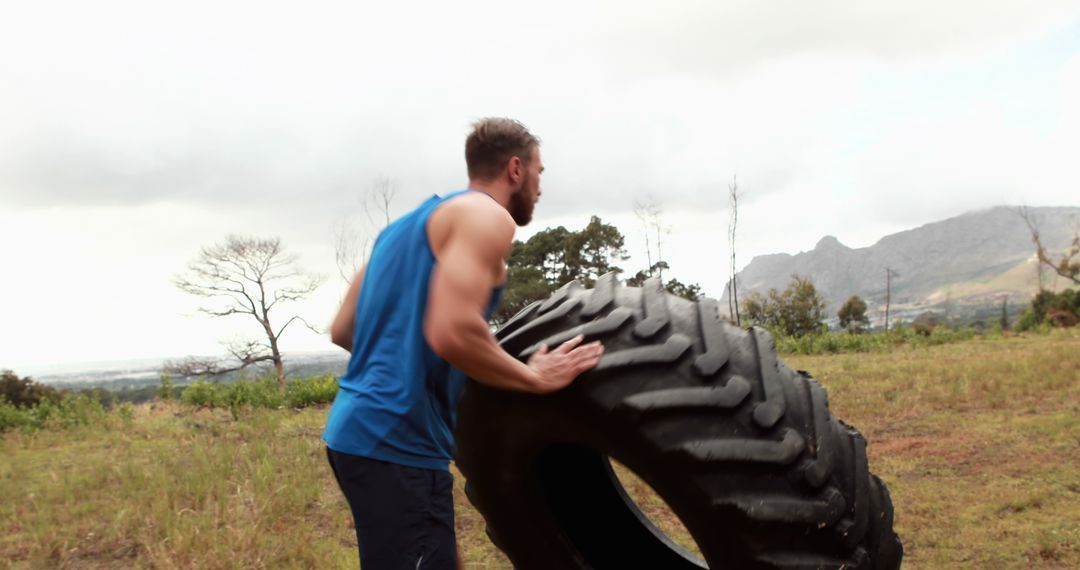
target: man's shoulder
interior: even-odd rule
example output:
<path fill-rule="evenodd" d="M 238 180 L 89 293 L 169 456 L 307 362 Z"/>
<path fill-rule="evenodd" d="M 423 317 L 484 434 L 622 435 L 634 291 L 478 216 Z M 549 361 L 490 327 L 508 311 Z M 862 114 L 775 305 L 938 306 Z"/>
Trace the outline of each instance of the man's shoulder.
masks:
<path fill-rule="evenodd" d="M 479 192 L 466 192 L 447 200 L 438 206 L 430 217 L 428 225 L 428 236 L 433 250 L 438 258 L 445 246 L 452 242 L 467 244 L 468 248 L 480 251 L 491 249 L 494 255 L 504 256 L 511 245 L 516 226 L 510 214 L 498 203 L 489 196 Z"/>
<path fill-rule="evenodd" d="M 509 212 L 491 197 L 481 192 L 472 191 L 462 193 L 446 201 L 437 208 L 436 213 L 455 229 L 459 227 L 495 233 L 513 233 L 515 224 Z"/>

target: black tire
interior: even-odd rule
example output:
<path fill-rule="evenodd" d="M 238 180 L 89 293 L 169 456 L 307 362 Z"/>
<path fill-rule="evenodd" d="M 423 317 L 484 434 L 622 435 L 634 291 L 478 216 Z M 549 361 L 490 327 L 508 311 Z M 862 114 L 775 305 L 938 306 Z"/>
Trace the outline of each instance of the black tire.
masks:
<path fill-rule="evenodd" d="M 578 334 L 603 341 L 606 351 L 598 366 L 558 393 L 541 396 L 498 390 L 470 381 L 459 405 L 456 462 L 465 479 L 468 498 L 486 519 L 489 536 L 519 570 L 628 569 L 768 568 L 899 569 L 903 549 L 892 529 L 893 508 L 885 485 L 868 471 L 864 438 L 829 414 L 824 389 L 804 372 L 795 372 L 777 359 L 773 339 L 762 329 L 745 331 L 720 319 L 717 301 L 690 302 L 666 293 L 655 278 L 640 288 L 620 287 L 609 273 L 590 291 L 570 282 L 545 301 L 528 306 L 496 333 L 506 351 L 524 360 L 543 342 L 553 347 Z M 608 456 L 629 467 L 666 501 L 690 532 L 706 560 L 702 562 L 660 533 L 628 498 L 611 469 Z"/>

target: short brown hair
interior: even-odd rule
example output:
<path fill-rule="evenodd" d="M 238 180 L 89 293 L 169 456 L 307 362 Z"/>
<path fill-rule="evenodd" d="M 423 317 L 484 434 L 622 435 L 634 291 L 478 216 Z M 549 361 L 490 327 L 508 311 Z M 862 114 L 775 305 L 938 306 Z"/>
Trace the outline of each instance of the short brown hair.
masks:
<path fill-rule="evenodd" d="M 485 118 L 474 122 L 472 132 L 466 140 L 465 155 L 469 179 L 489 180 L 498 176 L 509 160 L 514 156 L 518 156 L 527 165 L 532 157 L 532 147 L 540 145 L 540 140 L 528 131 L 526 127 L 518 121 L 507 118 Z"/>

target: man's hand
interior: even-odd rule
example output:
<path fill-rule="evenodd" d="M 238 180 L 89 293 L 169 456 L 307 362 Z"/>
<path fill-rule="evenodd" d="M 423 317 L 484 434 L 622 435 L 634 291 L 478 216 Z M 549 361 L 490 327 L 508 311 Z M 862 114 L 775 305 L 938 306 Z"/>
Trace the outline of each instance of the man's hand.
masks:
<path fill-rule="evenodd" d="M 596 366 L 604 351 L 603 346 L 597 341 L 581 346 L 584 336 L 580 335 L 565 342 L 553 351 L 549 351 L 547 345 L 543 345 L 529 359 L 527 364 L 536 373 L 538 381 L 537 391 L 541 393 L 552 392 L 563 388 L 568 385 L 580 374 Z"/>

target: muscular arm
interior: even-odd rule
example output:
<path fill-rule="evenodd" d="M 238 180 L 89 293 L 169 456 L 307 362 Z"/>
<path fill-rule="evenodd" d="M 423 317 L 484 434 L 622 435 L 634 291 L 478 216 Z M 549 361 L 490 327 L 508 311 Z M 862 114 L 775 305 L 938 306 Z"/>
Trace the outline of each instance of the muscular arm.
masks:
<path fill-rule="evenodd" d="M 580 336 L 552 351 L 540 350 L 525 364 L 512 357 L 498 345 L 483 316 L 498 275 L 496 270 L 503 262 L 512 241 L 515 223 L 503 209 L 460 207 L 446 213 L 449 232 L 438 256 L 438 261 L 432 275 L 424 331 L 428 343 L 437 354 L 477 381 L 500 388 L 539 393 L 545 393 L 563 388 L 582 372 L 595 366 L 603 350 L 598 342 L 574 348 L 581 342 Z"/>
<path fill-rule="evenodd" d="M 332 323 L 330 332 L 332 342 L 350 352 L 352 348 L 353 335 L 358 298 L 366 267 L 361 268 L 352 281 L 345 297 Z"/>

